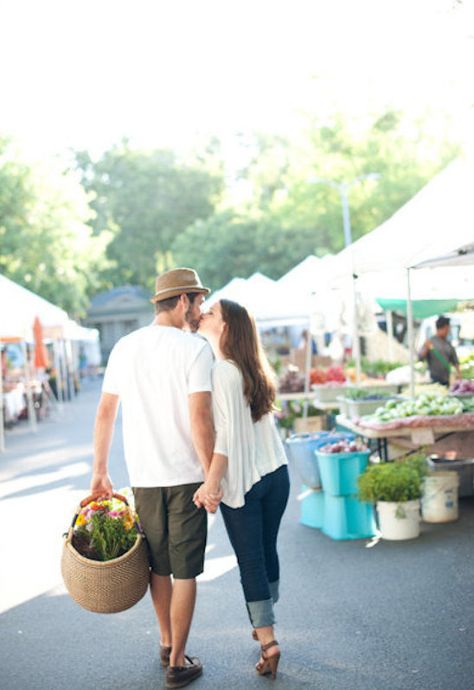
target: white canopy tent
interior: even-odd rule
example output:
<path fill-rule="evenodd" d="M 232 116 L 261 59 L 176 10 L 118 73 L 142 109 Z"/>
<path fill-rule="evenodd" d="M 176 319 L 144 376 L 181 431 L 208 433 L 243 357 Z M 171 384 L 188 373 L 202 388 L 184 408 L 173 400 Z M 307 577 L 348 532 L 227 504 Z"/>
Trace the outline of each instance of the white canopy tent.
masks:
<path fill-rule="evenodd" d="M 209 296 L 205 303 L 211 306 L 223 298 L 235 301 L 243 305 L 251 312 L 260 328 L 271 328 L 280 326 L 303 325 L 307 324 L 309 320 L 309 313 L 305 305 L 302 306 L 292 293 L 288 291 L 277 282 L 260 273 L 256 273 L 247 279 L 237 278 L 232 279 L 227 285 Z"/>
<path fill-rule="evenodd" d="M 0 303 L 1 307 L 0 320 L 0 338 L 18 338 L 32 341 L 33 337 L 32 327 L 35 317 L 39 318 L 44 327 L 52 327 L 65 326 L 69 320 L 68 314 L 60 308 L 4 276 L 0 275 Z"/>
<path fill-rule="evenodd" d="M 474 184 L 474 162 L 464 158 L 459 158 L 452 162 L 391 217 L 381 225 L 346 248 L 338 255 L 337 272 L 346 275 L 353 268 L 357 276 L 366 273 L 398 269 L 406 269 L 437 257 L 443 257 L 473 244 L 474 236 L 474 207 L 471 200 Z"/>
<path fill-rule="evenodd" d="M 377 228 L 336 255 L 320 259 L 310 255 L 277 282 L 289 300 L 303 322 L 305 315 L 315 314 L 323 318 L 312 319 L 322 327 L 324 322 L 330 331 L 338 319 L 346 331 L 358 332 L 358 308 L 349 313 L 347 306 L 351 301 L 357 304 L 357 295 L 361 294 L 374 310 L 376 298 L 408 298 L 407 307 L 410 312 L 413 298 L 420 300 L 472 299 L 474 295 L 474 279 L 469 265 L 474 247 L 474 211 L 470 199 L 474 183 L 474 163 L 462 157 L 451 163 L 390 218 Z M 414 360 L 413 343 L 413 315 L 409 312 L 408 317 L 412 361 Z M 410 269 L 415 266 L 420 267 L 412 276 Z M 443 269 L 431 270 L 435 266 L 444 265 Z M 346 303 L 343 311 L 336 305 Z"/>
<path fill-rule="evenodd" d="M 404 273 L 406 286 L 408 333 L 412 371 L 415 360 L 412 303 L 411 268 L 425 269 L 436 266 L 457 266 L 468 264 L 474 241 L 474 208 L 470 199 L 474 188 L 474 162 L 461 156 L 451 163 L 387 221 L 370 233 L 361 238 L 340 253 L 331 278 L 335 282 L 352 273 L 361 278 L 361 287 L 369 274 L 383 274 L 383 285 L 393 285 L 395 274 L 399 283 Z M 467 296 L 470 291 L 470 272 L 465 274 Z M 441 284 L 440 275 L 428 282 L 432 285 Z M 452 289 L 451 280 L 445 288 Z M 412 393 L 415 387 L 412 375 Z M 418 275 L 415 281 L 423 279 Z"/>
<path fill-rule="evenodd" d="M 10 341 L 15 340 L 21 342 L 25 361 L 25 375 L 28 382 L 30 373 L 26 355 L 26 341 L 33 342 L 33 324 L 36 317 L 40 319 L 42 326 L 48 328 L 63 328 L 69 320 L 67 313 L 63 310 L 4 276 L 0 275 L 0 340 Z M 4 451 L 3 394 L 2 377 L 0 374 L 0 452 Z M 36 421 L 30 387 L 26 385 L 30 422 L 32 429 L 36 429 Z"/>
<path fill-rule="evenodd" d="M 427 259 L 417 264 L 414 268 L 421 269 L 425 268 L 448 267 L 472 266 L 474 263 L 474 242 L 469 244 L 464 245 L 449 253 L 432 259 Z"/>

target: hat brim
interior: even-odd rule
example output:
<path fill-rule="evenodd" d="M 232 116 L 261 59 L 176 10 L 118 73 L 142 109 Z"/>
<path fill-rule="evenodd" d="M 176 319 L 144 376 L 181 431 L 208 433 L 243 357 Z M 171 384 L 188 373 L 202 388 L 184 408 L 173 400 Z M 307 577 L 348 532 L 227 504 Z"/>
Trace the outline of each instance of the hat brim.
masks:
<path fill-rule="evenodd" d="M 157 292 L 150 300 L 151 303 L 155 303 L 158 302 L 187 293 L 197 293 L 207 295 L 212 291 L 209 288 L 203 287 L 179 286 L 177 287 L 170 288 Z"/>

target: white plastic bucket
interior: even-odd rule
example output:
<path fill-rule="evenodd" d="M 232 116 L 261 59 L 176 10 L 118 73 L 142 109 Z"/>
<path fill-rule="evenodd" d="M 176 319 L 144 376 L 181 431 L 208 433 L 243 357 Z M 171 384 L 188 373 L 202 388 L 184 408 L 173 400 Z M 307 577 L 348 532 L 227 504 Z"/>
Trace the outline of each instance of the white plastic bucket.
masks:
<path fill-rule="evenodd" d="M 459 515 L 458 506 L 458 498 L 459 476 L 457 472 L 439 472 L 425 477 L 424 482 L 423 494 L 421 502 L 422 512 L 422 518 L 425 522 L 434 523 L 438 523 L 449 522 L 457 520 Z"/>
<path fill-rule="evenodd" d="M 388 540 L 404 540 L 418 537 L 420 532 L 420 500 L 412 500 L 405 502 L 377 502 L 377 509 L 381 534 L 382 538 Z"/>

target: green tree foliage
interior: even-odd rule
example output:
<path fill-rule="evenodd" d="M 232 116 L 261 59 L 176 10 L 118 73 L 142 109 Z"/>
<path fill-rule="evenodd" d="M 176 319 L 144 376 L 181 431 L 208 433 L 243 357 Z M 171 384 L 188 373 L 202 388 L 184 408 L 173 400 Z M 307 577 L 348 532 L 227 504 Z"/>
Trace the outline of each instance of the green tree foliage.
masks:
<path fill-rule="evenodd" d="M 351 130 L 342 118 L 336 117 L 332 123 L 311 122 L 306 132 L 296 142 L 260 135 L 244 142 L 247 153 L 247 164 L 240 168 L 233 187 L 248 192 L 234 204 L 234 212 L 228 210 L 188 228 L 173 244 L 172 251 L 175 262 L 193 264 L 214 287 L 222 286 L 233 275 L 246 277 L 258 270 L 276 279 L 309 254 L 323 255 L 340 251 L 344 246 L 341 199 L 338 191 L 320 181 L 350 182 L 369 173 L 379 173 L 380 180 L 362 181 L 351 186 L 349 197 L 353 240 L 374 229 L 393 214 L 457 154 L 456 146 L 425 134 L 426 122 L 409 122 L 394 111 L 387 112 Z"/>
<path fill-rule="evenodd" d="M 93 238 L 90 227 L 86 224 L 92 214 L 86 195 L 76 176 L 41 165 L 29 165 L 21 161 L 9 142 L 3 138 L 0 142 L 0 272 L 13 280 L 74 314 L 82 314 L 88 303 L 88 296 L 96 290 L 99 270 L 104 269 L 105 236 Z"/>
<path fill-rule="evenodd" d="M 309 247 L 304 256 L 313 249 L 314 238 L 305 230 L 300 233 L 287 229 L 283 229 L 270 218 L 254 218 L 250 215 L 240 214 L 231 210 L 218 212 L 206 221 L 198 221 L 191 226 L 174 241 L 172 248 L 172 254 L 175 265 L 189 265 L 197 268 L 203 280 L 213 289 L 217 289 L 236 276 L 246 278 L 258 270 L 273 278 L 278 278 L 301 259 L 302 247 Z"/>
<path fill-rule="evenodd" d="M 99 160 L 94 162 L 88 153 L 83 151 L 76 154 L 76 162 L 84 187 L 93 197 L 91 205 L 96 214 L 91 223 L 94 233 L 99 234 L 108 228 L 113 234 L 113 238 L 107 249 L 107 255 L 114 267 L 103 275 L 106 286 L 127 283 L 142 285 L 149 288 L 157 271 L 167 268 L 173 261 L 167 252 L 171 243 L 187 227 L 197 220 L 209 217 L 213 212 L 215 202 L 221 192 L 222 180 L 218 172 L 208 170 L 203 160 L 188 164 L 182 163 L 173 152 L 160 150 L 145 152 L 132 149 L 125 141 L 105 152 Z"/>

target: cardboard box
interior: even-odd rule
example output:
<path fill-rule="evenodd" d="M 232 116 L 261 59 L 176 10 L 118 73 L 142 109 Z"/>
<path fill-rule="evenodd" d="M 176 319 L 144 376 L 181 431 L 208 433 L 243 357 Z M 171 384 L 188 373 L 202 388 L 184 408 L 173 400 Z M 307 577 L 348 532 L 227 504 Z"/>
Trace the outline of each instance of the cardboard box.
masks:
<path fill-rule="evenodd" d="M 296 418 L 294 424 L 294 429 L 295 433 L 312 433 L 324 430 L 326 427 L 326 415 L 320 415 L 316 416 L 301 418 Z"/>
<path fill-rule="evenodd" d="M 292 349 L 290 352 L 289 360 L 291 364 L 298 367 L 299 370 L 303 372 L 305 371 L 306 363 L 306 353 L 304 349 Z M 332 360 L 330 357 L 315 355 L 313 355 L 311 359 L 311 368 L 322 368 L 324 369 L 330 367 L 332 364 Z"/>

